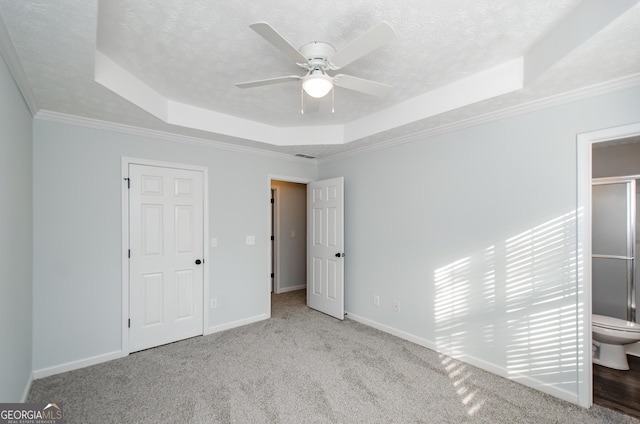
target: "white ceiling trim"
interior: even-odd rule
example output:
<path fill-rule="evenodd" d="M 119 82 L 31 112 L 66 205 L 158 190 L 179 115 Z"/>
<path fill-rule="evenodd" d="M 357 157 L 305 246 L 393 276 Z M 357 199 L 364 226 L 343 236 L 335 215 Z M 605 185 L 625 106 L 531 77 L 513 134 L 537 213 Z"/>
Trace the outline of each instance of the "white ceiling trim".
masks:
<path fill-rule="evenodd" d="M 289 128 L 282 128 L 178 102 L 168 99 L 131 74 L 102 52 L 95 50 L 95 81 L 163 121 L 174 125 L 261 142 L 282 146 L 297 145 L 340 144 L 344 142 L 343 129 L 341 125 Z"/>
<path fill-rule="evenodd" d="M 584 0 L 581 4 L 526 51 L 525 55 L 401 102 L 385 109 L 341 125 L 297 127 L 280 127 L 176 101 L 155 90 L 125 69 L 101 51 L 95 50 L 95 81 L 165 122 L 182 127 L 196 129 L 224 136 L 228 136 L 280 146 L 342 145 L 429 118 L 447 112 L 522 89 L 524 85 L 545 72 L 633 6 L 639 0 L 620 0 L 613 5 L 599 0 Z"/>
<path fill-rule="evenodd" d="M 34 119 L 71 125 L 93 129 L 111 131 L 158 140 L 195 145 L 228 151 L 249 154 L 264 157 L 291 161 L 301 163 L 317 163 L 317 159 L 300 158 L 289 154 L 238 145 L 229 143 L 177 134 L 127 125 L 72 115 L 46 110 L 40 110 L 34 117 Z"/>
<path fill-rule="evenodd" d="M 168 121 L 168 100 L 162 95 L 124 69 L 112 60 L 106 55 L 97 50 L 95 50 L 95 57 L 94 80 L 120 96 L 128 100 L 154 116 L 166 122 Z"/>
<path fill-rule="evenodd" d="M 525 56 L 525 72 L 524 79 L 526 84 L 540 75 L 608 25 L 636 4 L 639 0 L 618 0 L 613 2 L 598 0 L 583 0 L 572 12 L 542 38 L 535 43 L 527 52 Z"/>
<path fill-rule="evenodd" d="M 425 119 L 481 101 L 490 99 L 510 92 L 520 90 L 523 86 L 523 57 L 516 59 L 423 94 L 357 120 L 347 125 L 345 129 L 348 141 L 353 141 L 404 125 Z"/>
<path fill-rule="evenodd" d="M 506 108 L 489 113 L 418 132 L 412 134 L 365 146 L 334 155 L 318 159 L 319 164 L 355 156 L 413 142 L 424 141 L 428 138 L 452 132 L 458 130 L 536 111 L 614 92 L 640 86 L 640 72 L 626 77 L 578 89 Z"/>
<path fill-rule="evenodd" d="M 344 144 L 401 126 L 520 89 L 523 85 L 523 58 L 519 58 L 489 69 L 405 101 L 383 110 L 344 125 L 289 127 L 278 127 L 178 102 L 168 99 L 131 74 L 102 52 L 95 50 L 95 81 L 167 123 L 224 135 L 281 146 Z"/>
<path fill-rule="evenodd" d="M 41 109 L 33 118 L 36 119 L 116 132 L 179 143 L 184 143 L 271 158 L 280 159 L 302 163 L 325 163 L 379 150 L 383 150 L 395 146 L 420 141 L 457 130 L 495 121 L 547 108 L 597 96 L 621 90 L 640 86 L 640 73 L 576 90 L 500 110 L 494 112 L 405 136 L 392 139 L 372 145 L 354 149 L 346 152 L 320 159 L 308 159 L 300 158 L 287 154 L 194 137 L 179 135 L 171 133 L 65 114 Z"/>

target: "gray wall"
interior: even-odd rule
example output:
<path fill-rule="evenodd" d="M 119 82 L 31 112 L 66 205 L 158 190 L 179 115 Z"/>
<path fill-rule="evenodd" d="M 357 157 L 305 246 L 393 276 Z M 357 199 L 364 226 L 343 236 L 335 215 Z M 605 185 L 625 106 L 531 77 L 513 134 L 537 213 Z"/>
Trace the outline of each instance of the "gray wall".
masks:
<path fill-rule="evenodd" d="M 3 60 L 0 55 L 0 274 L 0 402 L 16 402 L 23 401 L 31 380 L 32 360 L 32 163 L 32 119 L 29 111 Z"/>
<path fill-rule="evenodd" d="M 357 156 L 320 163 L 320 177 L 345 176 L 346 262 L 346 308 L 351 316 L 546 391 L 562 390 L 569 394 L 577 394 L 576 317 L 581 314 L 577 304 L 575 270 L 576 134 L 640 121 L 640 88 L 633 88 Z M 211 297 L 218 298 L 218 308 L 211 311 L 209 329 L 263 315 L 268 311 L 265 272 L 268 266 L 268 174 L 316 178 L 316 167 L 308 164 L 35 119 L 33 137 L 33 370 L 44 369 L 120 350 L 121 288 L 121 156 L 128 156 L 201 165 L 209 168 L 209 220 L 212 237 L 218 237 L 219 247 L 210 249 Z M 4 130 L 21 143 L 2 141 L 9 151 L 3 164 L 2 199 L 14 197 L 17 203 L 0 218 L 0 228 L 14 238 L 11 244 L 0 244 L 2 269 L 9 278 L 2 281 L 2 330 L 13 344 L 0 362 L 22 391 L 28 381 L 30 341 L 29 316 L 29 241 L 15 240 L 29 233 L 30 200 L 20 196 L 30 192 L 29 135 L 28 115 L 4 67 L 0 75 Z M 2 382 L 8 400 L 15 400 L 16 385 Z M 248 247 L 243 241 L 247 235 L 256 235 L 257 245 Z M 401 309 L 394 313 L 391 301 L 399 300 Z M 373 295 L 381 296 L 381 306 L 373 306 Z"/>
<path fill-rule="evenodd" d="M 635 88 L 521 115 L 382 150 L 319 164 L 320 179 L 345 176 L 345 307 L 351 317 L 469 361 L 484 368 L 577 402 L 578 359 L 576 349 L 578 309 L 576 287 L 576 134 L 640 121 L 640 88 Z M 400 301 L 400 312 L 393 312 L 392 301 Z M 380 296 L 380 306 L 373 306 L 373 295 Z"/>
<path fill-rule="evenodd" d="M 279 221 L 277 238 L 278 256 L 279 265 L 277 270 L 280 292 L 284 292 L 292 288 L 298 288 L 302 285 L 306 287 L 306 184 L 278 181 L 274 181 L 271 185 L 279 190 L 277 196 L 279 215 Z M 291 233 L 295 231 L 295 238 Z"/>
<path fill-rule="evenodd" d="M 117 352 L 121 349 L 121 245 L 121 157 L 125 156 L 205 166 L 209 169 L 209 216 L 210 236 L 218 238 L 218 247 L 210 249 L 210 297 L 218 299 L 218 308 L 210 311 L 208 330 L 268 314 L 269 199 L 269 174 L 316 178 L 316 167 L 301 161 L 287 160 L 147 137 L 35 119 L 34 128 L 34 371 Z M 256 245 L 250 246 L 245 244 L 246 235 L 256 236 Z"/>

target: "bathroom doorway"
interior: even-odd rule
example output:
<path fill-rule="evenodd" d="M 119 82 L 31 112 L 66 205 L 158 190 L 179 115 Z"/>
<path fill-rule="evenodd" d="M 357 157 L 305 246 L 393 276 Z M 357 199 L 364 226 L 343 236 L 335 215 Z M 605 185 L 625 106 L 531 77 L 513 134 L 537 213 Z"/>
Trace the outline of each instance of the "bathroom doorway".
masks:
<path fill-rule="evenodd" d="M 591 313 L 636 322 L 637 289 L 637 241 L 639 241 L 637 208 L 640 173 L 640 134 L 611 140 L 606 140 L 592 144 L 592 178 L 591 219 L 592 223 L 591 246 L 592 259 L 591 278 Z M 640 401 L 633 394 L 640 383 L 640 345 L 636 342 L 627 349 L 630 371 L 621 371 L 592 364 L 593 378 L 593 403 L 640 418 Z"/>

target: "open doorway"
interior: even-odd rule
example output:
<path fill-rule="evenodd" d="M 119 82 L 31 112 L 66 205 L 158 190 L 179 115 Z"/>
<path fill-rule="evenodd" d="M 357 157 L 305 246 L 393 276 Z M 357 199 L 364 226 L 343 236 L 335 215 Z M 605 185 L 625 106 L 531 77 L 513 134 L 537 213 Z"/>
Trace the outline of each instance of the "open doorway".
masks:
<path fill-rule="evenodd" d="M 584 407 L 590 407 L 593 402 L 592 325 L 593 295 L 593 280 L 591 261 L 593 252 L 592 245 L 592 209 L 593 205 L 592 192 L 592 179 L 600 172 L 594 167 L 592 151 L 607 144 L 623 143 L 621 140 L 629 140 L 640 137 L 640 123 L 607 129 L 577 135 L 577 191 L 578 241 L 577 298 L 578 305 L 582 305 L 583 319 L 579 321 L 578 357 L 584 362 L 579 364 L 578 377 L 578 404 Z"/>
<path fill-rule="evenodd" d="M 638 326 L 636 314 L 637 296 L 636 286 L 637 268 L 638 217 L 637 212 L 638 191 L 640 178 L 640 135 L 617 139 L 592 144 L 592 175 L 593 179 L 592 204 L 592 314 L 594 328 L 600 329 L 604 321 L 608 324 L 606 337 L 601 330 L 594 332 L 593 364 L 593 403 L 636 417 L 640 419 L 640 404 L 634 391 L 640 382 L 640 342 L 635 342 L 640 336 L 627 339 L 628 330 Z M 609 344 L 612 330 L 621 329 L 625 342 Z M 613 350 L 610 346 L 625 353 L 620 355 L 602 353 L 606 347 L 608 353 Z"/>
<path fill-rule="evenodd" d="M 344 177 L 338 177 L 317 181 L 303 179 L 269 176 L 268 185 L 269 200 L 273 194 L 277 197 L 274 201 L 275 207 L 268 209 L 268 229 L 279 227 L 274 234 L 274 242 L 269 244 L 268 266 L 269 274 L 273 273 L 274 292 L 302 292 L 304 288 L 307 296 L 306 304 L 311 308 L 340 320 L 344 318 Z M 299 237 L 297 229 L 283 226 L 280 216 L 285 209 L 278 204 L 278 199 L 282 202 L 283 187 L 277 187 L 274 194 L 272 185 L 275 181 L 297 183 L 305 190 L 306 196 L 304 224 L 305 244 L 305 258 L 303 283 L 296 280 L 285 283 L 283 276 L 283 250 L 280 246 L 283 241 Z M 267 290 L 269 316 L 272 316 L 272 297 L 281 294 L 271 294 L 272 279 L 268 278 Z"/>
<path fill-rule="evenodd" d="M 272 205 L 271 246 L 272 252 L 272 292 L 276 294 L 305 289 L 306 285 L 306 231 L 307 227 L 306 214 L 306 184 L 286 181 L 271 180 Z"/>
<path fill-rule="evenodd" d="M 306 242 L 307 232 L 306 199 L 307 184 L 313 182 L 313 179 L 275 175 L 268 175 L 268 193 L 270 204 L 268 216 L 268 223 L 269 233 L 272 237 L 269 247 L 269 273 L 271 274 L 266 293 L 268 301 L 269 316 L 272 316 L 273 310 L 278 303 L 273 299 L 287 296 L 300 297 L 302 303 L 306 303 L 306 296 L 295 296 L 305 293 L 307 274 Z"/>

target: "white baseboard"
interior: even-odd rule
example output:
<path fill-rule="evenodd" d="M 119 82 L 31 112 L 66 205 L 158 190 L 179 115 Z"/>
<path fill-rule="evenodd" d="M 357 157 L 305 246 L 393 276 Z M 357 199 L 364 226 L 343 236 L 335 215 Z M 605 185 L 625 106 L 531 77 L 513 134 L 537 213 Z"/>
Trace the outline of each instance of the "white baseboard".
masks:
<path fill-rule="evenodd" d="M 347 311 L 346 317 L 353 320 L 395 336 L 409 341 L 432 350 L 437 351 L 435 343 L 431 342 L 426 339 L 419 337 L 395 328 L 352 313 Z"/>
<path fill-rule="evenodd" d="M 279 288 L 277 294 L 280 294 L 292 291 L 303 290 L 301 289 L 306 289 L 306 284 L 301 284 L 303 285 L 298 285 L 289 287 Z"/>
<path fill-rule="evenodd" d="M 108 353 L 99 355 L 75 361 L 73 361 L 50 367 L 45 368 L 33 371 L 33 379 L 38 379 L 86 367 L 120 358 L 128 355 L 120 351 L 115 351 Z"/>
<path fill-rule="evenodd" d="M 65 363 L 33 371 L 31 379 L 25 389 L 25 399 L 29 392 L 32 380 L 39 379 L 58 374 L 94 365 L 123 357 L 129 354 L 122 351 L 116 351 L 99 355 L 92 357 Z M 268 314 L 262 314 L 256 316 L 232 322 L 211 327 L 205 330 L 204 335 L 212 334 L 218 332 L 271 318 Z"/>
<path fill-rule="evenodd" d="M 434 351 L 451 357 L 497 375 L 516 382 L 574 404 L 579 405 L 579 401 L 578 394 L 570 392 L 566 390 L 525 375 L 515 375 L 511 373 L 505 368 L 478 358 L 458 352 L 450 352 L 444 351 L 440 348 L 432 341 L 425 339 L 395 328 L 349 312 L 348 311 L 346 317 L 353 320 L 406 340 Z"/>
<path fill-rule="evenodd" d="M 246 325 L 268 319 L 270 318 L 269 314 L 261 314 L 255 316 L 231 322 L 210 327 L 204 331 L 204 335 L 207 335 L 230 329 Z"/>

